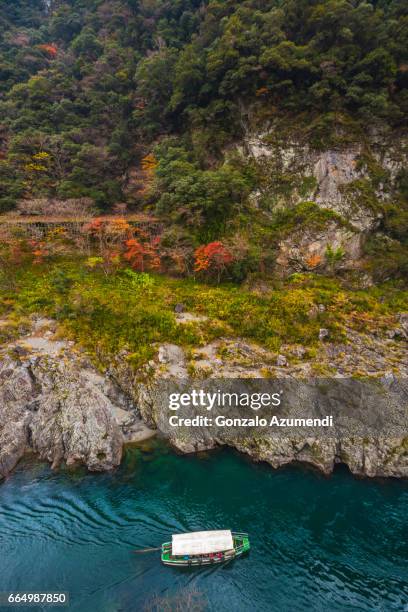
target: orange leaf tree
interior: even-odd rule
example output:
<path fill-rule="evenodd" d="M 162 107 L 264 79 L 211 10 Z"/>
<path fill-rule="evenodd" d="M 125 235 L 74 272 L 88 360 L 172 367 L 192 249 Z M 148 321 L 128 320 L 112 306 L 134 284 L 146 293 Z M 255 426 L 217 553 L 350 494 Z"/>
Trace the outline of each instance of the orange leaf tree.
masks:
<path fill-rule="evenodd" d="M 203 245 L 197 248 L 195 252 L 195 261 L 194 270 L 198 273 L 204 273 L 217 278 L 217 282 L 219 282 L 222 274 L 226 271 L 227 267 L 234 261 L 234 257 L 227 247 L 221 241 L 215 241 L 205 245 Z"/>
<path fill-rule="evenodd" d="M 147 269 L 159 270 L 161 266 L 160 256 L 158 250 L 158 244 L 154 242 L 143 242 L 135 238 L 127 240 L 125 244 L 127 249 L 123 257 L 130 263 L 132 267 L 138 271 L 143 272 Z"/>
<path fill-rule="evenodd" d="M 56 57 L 58 50 L 57 46 L 54 44 L 41 44 L 37 46 L 40 49 L 48 55 L 49 57 L 54 58 Z"/>

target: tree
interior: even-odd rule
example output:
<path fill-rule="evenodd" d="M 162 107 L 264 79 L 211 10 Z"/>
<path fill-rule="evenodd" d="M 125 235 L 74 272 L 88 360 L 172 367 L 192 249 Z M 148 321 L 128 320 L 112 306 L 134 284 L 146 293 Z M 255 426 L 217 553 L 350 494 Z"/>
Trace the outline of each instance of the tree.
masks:
<path fill-rule="evenodd" d="M 125 260 L 129 262 L 134 269 L 140 272 L 144 272 L 147 270 L 158 270 L 161 266 L 161 261 L 158 249 L 158 240 L 155 241 L 147 240 L 143 242 L 139 239 L 133 238 L 126 241 L 126 250 L 124 254 Z"/>
<path fill-rule="evenodd" d="M 164 48 L 141 61 L 138 66 L 136 74 L 137 92 L 137 101 L 133 116 L 137 124 L 139 132 L 146 138 L 154 137 L 159 131 L 168 131 L 171 111 L 170 102 L 173 91 L 172 75 L 177 58 L 177 50 Z"/>
<path fill-rule="evenodd" d="M 37 47 L 42 51 L 46 54 L 46 55 L 52 59 L 54 59 L 57 55 L 58 51 L 58 47 L 54 44 L 41 44 Z"/>
<path fill-rule="evenodd" d="M 209 241 L 223 233 L 227 221 L 235 214 L 242 210 L 244 203 L 253 186 L 252 178 L 249 174 L 245 174 L 231 162 L 209 170 L 202 170 L 192 156 L 181 146 L 170 139 L 164 142 L 156 150 L 159 163 L 156 169 L 156 185 L 160 196 L 157 205 L 158 213 L 167 215 L 175 221 L 190 228 L 200 241 Z"/>
<path fill-rule="evenodd" d="M 203 273 L 216 278 L 219 284 L 222 275 L 234 260 L 233 256 L 227 247 L 221 241 L 215 241 L 197 248 L 195 252 L 195 262 L 194 271 L 197 273 Z"/>
<path fill-rule="evenodd" d="M 82 232 L 90 241 L 88 245 L 88 254 L 96 253 L 96 258 L 91 258 L 95 263 L 100 263 L 107 274 L 111 269 L 119 264 L 125 243 L 130 240 L 133 235 L 133 229 L 125 219 L 119 217 L 113 219 L 95 218 L 83 226 Z"/>

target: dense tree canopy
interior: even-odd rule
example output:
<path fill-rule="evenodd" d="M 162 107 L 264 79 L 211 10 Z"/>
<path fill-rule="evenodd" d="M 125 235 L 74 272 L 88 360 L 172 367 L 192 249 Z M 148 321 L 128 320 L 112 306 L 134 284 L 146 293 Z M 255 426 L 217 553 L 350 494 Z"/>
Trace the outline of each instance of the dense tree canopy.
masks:
<path fill-rule="evenodd" d="M 363 125 L 378 121 L 400 127 L 408 109 L 408 6 L 402 0 L 2 0 L 0 14 L 0 208 L 7 211 L 22 196 L 92 197 L 101 208 L 125 199 L 123 189 L 128 169 L 140 161 L 164 135 L 175 134 L 194 144 L 197 159 L 186 161 L 182 154 L 177 164 L 191 164 L 191 183 L 201 204 L 200 214 L 207 210 L 212 190 L 217 192 L 221 207 L 226 206 L 222 194 L 229 190 L 236 193 L 236 176 L 221 167 L 212 177 L 207 174 L 222 147 L 239 134 L 251 108 L 270 116 L 330 117 L 330 122 L 348 115 Z M 166 185 L 159 207 L 170 209 L 172 197 L 191 197 L 187 186 Z"/>

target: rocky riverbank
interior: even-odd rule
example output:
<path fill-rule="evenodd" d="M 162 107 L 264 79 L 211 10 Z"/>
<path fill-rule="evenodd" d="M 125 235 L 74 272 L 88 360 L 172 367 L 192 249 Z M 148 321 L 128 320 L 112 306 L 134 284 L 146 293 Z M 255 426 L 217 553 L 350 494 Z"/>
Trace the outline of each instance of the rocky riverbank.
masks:
<path fill-rule="evenodd" d="M 55 322 L 39 319 L 30 334 L 9 345 L 3 350 L 0 361 L 0 478 L 7 476 L 25 453 L 33 452 L 40 458 L 49 461 L 55 469 L 63 462 L 68 465 L 83 464 L 93 471 L 105 471 L 119 465 L 122 457 L 122 447 L 126 443 L 139 441 L 153 434 L 144 424 L 139 417 L 135 406 L 109 378 L 101 375 L 81 353 L 77 352 L 70 342 L 52 339 Z"/>
<path fill-rule="evenodd" d="M 195 427 L 171 427 L 167 405 L 168 390 L 162 388 L 164 379 L 171 385 L 182 378 L 189 381 L 187 388 L 191 386 L 200 387 L 199 379 L 190 377 L 192 372 L 215 380 L 241 378 L 261 378 L 266 375 L 280 380 L 280 387 L 293 405 L 297 403 L 300 381 L 304 381 L 303 391 L 313 393 L 315 361 L 302 360 L 302 347 L 286 347 L 286 354 L 291 356 L 276 355 L 241 340 L 216 342 L 193 353 L 194 370 L 182 348 L 171 345 L 161 346 L 158 357 L 158 363 L 152 364 L 147 382 L 136 387 L 138 405 L 143 418 L 151 427 L 156 427 L 180 452 L 189 453 L 209 450 L 221 445 L 227 445 L 247 454 L 256 461 L 264 461 L 276 468 L 292 463 L 306 463 L 329 475 L 338 463 L 346 464 L 354 475 L 373 477 L 408 477 L 408 379 L 406 347 L 391 340 L 384 342 L 349 331 L 351 343 L 343 346 L 323 344 L 319 355 L 321 372 L 330 364 L 332 378 L 319 379 L 334 389 L 336 382 L 344 381 L 344 387 L 337 385 L 339 392 L 331 392 L 324 400 L 325 414 L 341 414 L 347 412 L 346 427 L 350 424 L 349 435 L 343 432 L 335 437 L 322 436 L 318 433 L 287 435 L 277 435 L 264 430 L 245 435 L 233 428 Z M 364 424 L 366 419 L 389 425 L 391 433 L 383 435 L 380 427 L 374 435 L 358 434 L 349 415 L 357 417 L 355 424 Z M 359 372 L 365 382 L 360 385 L 352 378 L 353 372 Z M 123 369 L 117 370 L 118 380 L 126 380 Z M 298 416 L 303 416 L 302 407 Z"/>
<path fill-rule="evenodd" d="M 267 435 L 246 438 L 212 432 L 205 428 L 195 429 L 169 427 L 167 409 L 160 391 L 162 382 L 205 378 L 243 379 L 258 378 L 277 378 L 288 381 L 306 380 L 317 375 L 340 379 L 358 375 L 372 378 L 374 386 L 408 380 L 407 315 L 401 315 L 384 337 L 362 334 L 350 329 L 347 342 L 332 344 L 321 329 L 321 345 L 312 357 L 303 346 L 285 346 L 279 355 L 239 339 L 225 338 L 188 352 L 177 345 L 158 345 L 156 357 L 137 373 L 131 369 L 124 353 L 112 361 L 104 374 L 99 373 L 84 354 L 71 343 L 55 336 L 56 323 L 45 319 L 35 319 L 30 333 L 3 347 L 0 360 L 0 478 L 10 473 L 24 454 L 31 452 L 48 461 L 56 468 L 63 463 L 69 465 L 82 464 L 92 471 L 110 470 L 120 464 L 124 444 L 139 441 L 154 434 L 156 429 L 180 452 L 189 453 L 212 449 L 220 445 L 230 445 L 260 461 L 265 461 L 275 468 L 294 462 L 307 463 L 329 474 L 337 463 L 345 463 L 355 475 L 408 477 L 408 435 L 365 437 L 333 438 L 301 437 L 297 436 L 273 438 Z M 408 387 L 402 385 L 399 389 L 398 409 L 407 410 Z M 384 413 L 385 418 L 396 419 L 396 414 L 391 414 L 392 407 L 381 401 L 372 409 Z M 179 313 L 177 319 L 180 325 L 190 322 L 189 313 Z"/>

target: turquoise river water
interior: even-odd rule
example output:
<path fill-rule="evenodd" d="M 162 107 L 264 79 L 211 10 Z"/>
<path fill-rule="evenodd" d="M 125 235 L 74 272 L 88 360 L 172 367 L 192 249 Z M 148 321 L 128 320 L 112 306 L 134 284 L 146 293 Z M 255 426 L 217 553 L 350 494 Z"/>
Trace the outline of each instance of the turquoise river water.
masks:
<path fill-rule="evenodd" d="M 24 463 L 0 488 L 0 591 L 65 591 L 70 593 L 69 610 L 85 612 L 112 612 L 175 608 L 175 597 L 184 597 L 193 590 L 209 610 L 224 611 L 275 610 L 279 612 L 363 610 L 372 611 L 408 610 L 408 484 L 403 482 L 358 480 L 342 469 L 329 478 L 298 468 L 275 471 L 264 465 L 257 465 L 231 451 L 221 451 L 198 457 L 177 455 L 160 443 L 154 443 L 128 451 L 123 466 L 112 474 L 54 473 L 43 464 Z M 249 531 L 252 547 L 250 554 L 227 565 L 196 570 L 168 568 L 160 564 L 159 553 L 134 554 L 132 549 L 156 546 L 167 540 L 172 533 L 217 528 Z"/>

